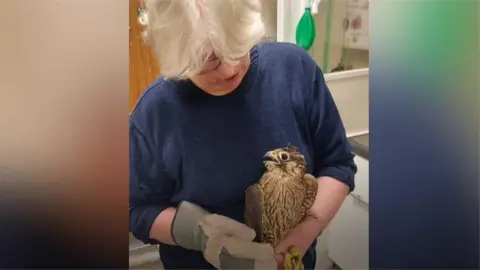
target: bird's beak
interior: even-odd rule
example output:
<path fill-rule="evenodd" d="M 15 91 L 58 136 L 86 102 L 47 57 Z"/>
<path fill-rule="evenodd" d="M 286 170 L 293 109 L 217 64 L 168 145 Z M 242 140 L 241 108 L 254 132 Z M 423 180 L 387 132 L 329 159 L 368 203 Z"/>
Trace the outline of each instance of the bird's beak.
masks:
<path fill-rule="evenodd" d="M 279 163 L 277 158 L 274 152 L 275 151 L 269 151 L 264 155 L 263 160 L 264 158 L 264 163 L 269 162 Z"/>

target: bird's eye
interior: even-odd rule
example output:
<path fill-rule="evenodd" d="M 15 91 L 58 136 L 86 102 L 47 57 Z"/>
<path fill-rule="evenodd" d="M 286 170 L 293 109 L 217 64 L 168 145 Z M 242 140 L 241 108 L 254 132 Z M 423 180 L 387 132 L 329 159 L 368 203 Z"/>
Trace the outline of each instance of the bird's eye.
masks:
<path fill-rule="evenodd" d="M 281 156 L 280 156 L 283 161 L 284 161 L 288 160 L 289 156 L 285 153 L 282 153 Z"/>

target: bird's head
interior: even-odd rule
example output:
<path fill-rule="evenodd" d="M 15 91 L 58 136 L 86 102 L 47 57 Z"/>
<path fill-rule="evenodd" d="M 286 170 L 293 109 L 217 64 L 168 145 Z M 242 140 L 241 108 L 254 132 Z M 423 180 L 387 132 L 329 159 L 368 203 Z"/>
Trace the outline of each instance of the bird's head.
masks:
<path fill-rule="evenodd" d="M 264 156 L 264 164 L 267 170 L 272 171 L 270 170 L 280 169 L 286 172 L 293 173 L 304 173 L 306 168 L 306 162 L 304 157 L 295 146 L 289 146 L 287 147 L 280 148 L 267 152 Z"/>

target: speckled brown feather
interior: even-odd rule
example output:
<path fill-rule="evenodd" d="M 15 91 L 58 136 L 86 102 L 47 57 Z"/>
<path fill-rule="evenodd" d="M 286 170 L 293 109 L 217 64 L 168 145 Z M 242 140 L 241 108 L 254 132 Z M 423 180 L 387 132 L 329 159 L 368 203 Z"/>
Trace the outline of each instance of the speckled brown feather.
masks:
<path fill-rule="evenodd" d="M 287 232 L 292 229 L 301 221 L 305 218 L 315 199 L 317 192 L 317 180 L 311 174 L 305 174 L 305 170 L 306 164 L 303 155 L 300 154 L 296 148 L 290 147 L 278 149 L 268 152 L 275 157 L 279 156 L 283 153 L 288 153 L 290 158 L 289 162 L 271 163 L 266 163 L 267 170 L 263 175 L 258 183 L 248 188 L 246 192 L 245 217 L 245 224 L 255 230 L 257 234 L 257 241 L 270 244 L 275 247 L 282 239 Z"/>

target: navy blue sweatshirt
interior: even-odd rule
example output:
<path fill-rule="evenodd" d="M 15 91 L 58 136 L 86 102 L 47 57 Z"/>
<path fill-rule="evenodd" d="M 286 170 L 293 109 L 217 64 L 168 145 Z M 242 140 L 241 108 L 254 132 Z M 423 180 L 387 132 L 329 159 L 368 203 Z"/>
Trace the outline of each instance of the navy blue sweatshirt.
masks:
<path fill-rule="evenodd" d="M 356 170 L 351 151 L 339 114 L 320 69 L 306 51 L 296 45 L 284 43 L 266 43 L 256 46 L 250 51 L 251 62 L 250 67 L 240 86 L 231 93 L 224 96 L 212 96 L 199 89 L 190 80 L 170 81 L 161 78 L 156 81 L 144 92 L 131 116 L 130 123 L 130 229 L 135 237 L 147 243 L 159 244 L 148 236 L 155 217 L 167 207 L 176 207 L 183 199 L 195 203 L 213 213 L 224 215 L 243 222 L 244 204 L 244 193 L 247 187 L 257 182 L 265 170 L 261 159 L 266 151 L 285 146 L 289 144 L 297 146 L 305 156 L 307 163 L 307 171 L 317 177 L 329 176 L 343 182 L 353 189 Z M 200 252 L 186 250 L 180 247 L 160 244 L 160 257 L 166 269 L 204 269 L 213 267 L 204 260 Z M 313 270 L 315 263 L 315 242 L 304 257 L 305 268 Z"/>

